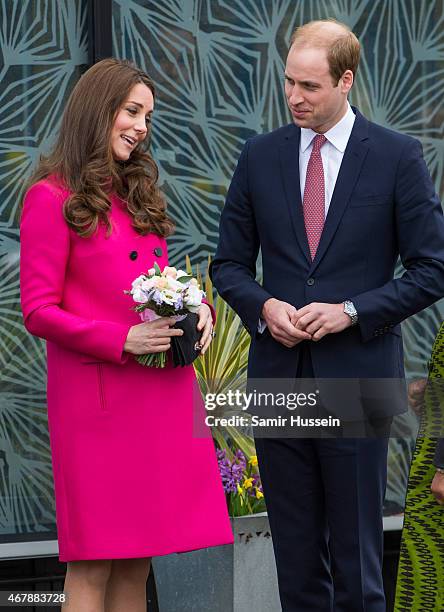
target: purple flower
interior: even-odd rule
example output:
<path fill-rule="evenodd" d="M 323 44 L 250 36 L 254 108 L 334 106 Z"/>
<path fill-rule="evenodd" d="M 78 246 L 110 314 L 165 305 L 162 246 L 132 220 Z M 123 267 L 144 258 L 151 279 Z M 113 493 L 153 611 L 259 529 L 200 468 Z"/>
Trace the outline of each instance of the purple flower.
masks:
<path fill-rule="evenodd" d="M 242 464 L 244 471 L 246 468 L 246 458 L 243 452 L 239 449 L 237 449 L 235 453 L 235 459 L 241 466 Z"/>
<path fill-rule="evenodd" d="M 239 456 L 238 451 L 236 451 L 233 461 L 229 460 L 225 449 L 221 450 L 219 448 L 216 452 L 218 461 L 221 478 L 225 493 L 237 492 L 237 485 L 242 482 L 246 465 L 245 457 L 242 452 Z"/>
<path fill-rule="evenodd" d="M 175 302 L 174 301 L 174 306 L 175 310 L 181 310 L 183 307 L 183 297 L 180 295 L 178 295 L 178 296 Z"/>
<path fill-rule="evenodd" d="M 163 301 L 161 292 L 156 289 L 153 293 L 152 296 L 153 301 L 158 305 L 161 305 Z"/>

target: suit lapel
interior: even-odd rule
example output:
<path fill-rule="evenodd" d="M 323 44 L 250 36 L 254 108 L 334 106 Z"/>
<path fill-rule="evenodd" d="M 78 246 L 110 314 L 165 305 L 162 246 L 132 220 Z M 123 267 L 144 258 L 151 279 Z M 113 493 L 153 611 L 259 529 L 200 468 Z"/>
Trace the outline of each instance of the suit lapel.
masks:
<path fill-rule="evenodd" d="M 293 229 L 300 247 L 308 262 L 311 263 L 311 259 L 304 221 L 300 187 L 299 162 L 300 129 L 291 124 L 279 148 L 280 165 L 286 200 Z"/>
<path fill-rule="evenodd" d="M 310 274 L 314 271 L 317 266 L 326 252 L 332 240 L 351 197 L 355 185 L 360 173 L 363 163 L 368 152 L 368 121 L 355 109 L 353 109 L 356 114 L 356 117 L 352 132 L 345 151 L 335 186 L 319 245 L 313 262 L 310 269 Z"/>

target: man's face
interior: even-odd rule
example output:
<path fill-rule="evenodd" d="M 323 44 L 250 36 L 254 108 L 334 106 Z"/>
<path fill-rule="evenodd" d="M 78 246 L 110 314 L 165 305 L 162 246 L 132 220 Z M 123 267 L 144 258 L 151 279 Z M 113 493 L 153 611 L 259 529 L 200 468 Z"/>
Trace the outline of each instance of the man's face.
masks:
<path fill-rule="evenodd" d="M 336 124 L 346 113 L 347 95 L 353 82 L 353 73 L 348 69 L 341 78 L 337 86 L 334 85 L 329 69 L 326 50 L 322 49 L 292 45 L 287 58 L 285 73 L 285 93 L 288 105 L 294 121 L 299 127 L 310 128 L 319 133 L 324 133 Z"/>

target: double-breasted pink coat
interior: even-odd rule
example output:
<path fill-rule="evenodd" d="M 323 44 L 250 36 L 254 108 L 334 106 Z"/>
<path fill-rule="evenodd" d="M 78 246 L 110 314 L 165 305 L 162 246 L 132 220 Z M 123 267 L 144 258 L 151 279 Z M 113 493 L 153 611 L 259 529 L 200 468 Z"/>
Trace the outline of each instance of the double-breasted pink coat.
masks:
<path fill-rule="evenodd" d="M 81 238 L 65 223 L 62 210 L 68 193 L 51 179 L 34 184 L 26 195 L 21 223 L 21 298 L 26 328 L 32 333 L 47 340 L 48 385 L 48 419 L 54 476 L 60 561 L 149 557 L 233 542 L 212 439 L 193 436 L 193 410 L 195 377 L 193 367 L 156 369 L 139 365 L 123 348 L 130 326 L 141 322 L 132 308 L 132 299 L 124 293 L 135 278 L 157 262 L 162 267 L 168 263 L 166 241 L 153 234 L 141 236 L 133 228 L 124 202 L 113 196 L 111 213 L 112 233 L 108 238 L 104 227 L 90 238 Z"/>

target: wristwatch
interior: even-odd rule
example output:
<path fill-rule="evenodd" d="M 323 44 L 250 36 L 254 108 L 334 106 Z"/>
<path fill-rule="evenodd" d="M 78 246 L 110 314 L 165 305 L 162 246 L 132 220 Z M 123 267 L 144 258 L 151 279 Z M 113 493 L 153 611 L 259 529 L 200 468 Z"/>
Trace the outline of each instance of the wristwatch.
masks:
<path fill-rule="evenodd" d="M 352 322 L 352 326 L 357 324 L 358 320 L 358 314 L 354 305 L 352 301 L 348 300 L 343 301 L 344 309 L 344 313 L 345 313 L 349 316 L 350 316 Z"/>

